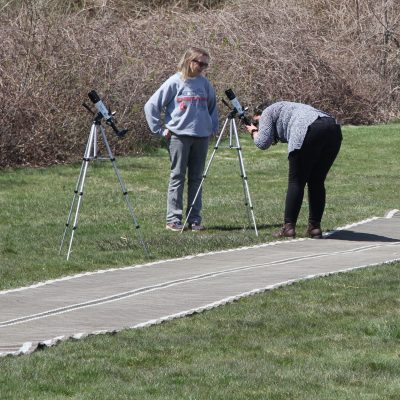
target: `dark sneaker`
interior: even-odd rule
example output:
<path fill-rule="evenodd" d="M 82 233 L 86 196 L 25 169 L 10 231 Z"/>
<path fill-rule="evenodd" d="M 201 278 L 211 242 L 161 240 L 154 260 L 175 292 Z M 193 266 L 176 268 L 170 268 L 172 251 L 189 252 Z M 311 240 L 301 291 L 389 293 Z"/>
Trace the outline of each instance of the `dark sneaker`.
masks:
<path fill-rule="evenodd" d="M 194 222 L 195 223 L 191 223 L 190 222 L 189 227 L 192 231 L 196 231 L 196 232 L 205 230 L 204 226 L 198 223 Z"/>
<path fill-rule="evenodd" d="M 294 225 L 290 223 L 285 223 L 279 231 L 273 234 L 273 237 L 278 238 L 282 238 L 286 237 L 291 238 L 295 238 L 296 234 Z"/>
<path fill-rule="evenodd" d="M 172 222 L 174 223 L 169 223 L 166 225 L 166 229 L 169 230 L 177 232 L 182 231 L 182 230 L 184 227 L 181 222 Z"/>

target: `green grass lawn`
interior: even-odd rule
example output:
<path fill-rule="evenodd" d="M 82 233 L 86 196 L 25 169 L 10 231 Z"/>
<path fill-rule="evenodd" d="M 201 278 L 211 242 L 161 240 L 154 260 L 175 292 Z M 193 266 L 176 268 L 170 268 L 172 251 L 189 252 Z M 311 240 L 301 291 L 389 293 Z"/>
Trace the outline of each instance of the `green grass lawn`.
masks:
<path fill-rule="evenodd" d="M 400 391 L 399 264 L 395 264 L 304 282 L 238 302 L 200 315 L 145 329 L 69 342 L 25 357 L 0 359 L 0 399 L 359 399 L 397 399 Z M 90 164 L 85 187 L 85 193 L 70 260 L 58 251 L 79 171 L 80 164 L 39 169 L 2 170 L 0 174 L 0 290 L 81 272 L 148 262 L 138 241 L 117 180 L 109 161 Z M 271 234 L 282 222 L 287 176 L 286 145 L 278 145 L 265 152 L 258 150 L 243 135 L 242 146 L 259 233 L 257 238 L 248 223 L 236 151 L 220 148 L 204 184 L 203 217 L 207 231 L 200 233 L 186 232 L 179 234 L 165 230 L 165 211 L 169 164 L 165 148 L 144 157 L 117 157 L 118 166 L 127 187 L 146 242 L 154 260 L 273 241 Z M 327 204 L 323 225 L 324 231 L 374 216 L 382 216 L 391 209 L 399 209 L 400 145 L 399 124 L 364 127 L 345 127 L 342 150 L 327 180 Z M 306 198 L 298 223 L 298 235 L 306 229 Z"/>
<path fill-rule="evenodd" d="M 90 163 L 87 176 L 78 227 L 75 233 L 70 260 L 66 261 L 65 253 L 68 243 L 67 239 L 62 257 L 58 252 L 81 164 L 35 169 L 2 170 L 0 174 L 0 290 L 80 272 L 142 263 L 148 261 L 138 240 L 135 228 L 110 162 Z M 257 238 L 249 225 L 236 151 L 219 147 L 204 184 L 203 217 L 207 231 L 201 234 L 190 232 L 178 234 L 165 230 L 166 191 L 169 173 L 169 163 L 166 149 L 161 149 L 149 156 L 117 158 L 119 169 L 127 188 L 144 237 L 152 256 L 151 260 L 170 258 L 216 250 L 257 244 L 273 240 L 271 234 L 282 223 L 287 177 L 287 145 L 279 144 L 266 151 L 258 150 L 244 134 L 241 139 L 246 170 L 259 233 Z M 373 216 L 382 216 L 390 209 L 399 208 L 399 187 L 400 165 L 398 158 L 400 147 L 400 125 L 383 125 L 367 127 L 345 127 L 342 149 L 327 179 L 327 203 L 323 226 L 325 231 Z M 298 222 L 298 236 L 305 232 L 307 219 L 306 198 Z"/>
<path fill-rule="evenodd" d="M 334 399 L 357 400 L 364 399 L 397 400 L 400 389 L 400 301 L 399 297 L 400 267 L 398 263 L 303 282 L 263 294 L 254 296 L 208 312 L 144 329 L 127 330 L 114 335 L 93 336 L 81 341 L 70 340 L 57 346 L 25 356 L 0 358 L 0 398 L 5 399 L 44 399 L 48 400 L 75 399 L 214 399 L 279 399 L 330 400 Z"/>

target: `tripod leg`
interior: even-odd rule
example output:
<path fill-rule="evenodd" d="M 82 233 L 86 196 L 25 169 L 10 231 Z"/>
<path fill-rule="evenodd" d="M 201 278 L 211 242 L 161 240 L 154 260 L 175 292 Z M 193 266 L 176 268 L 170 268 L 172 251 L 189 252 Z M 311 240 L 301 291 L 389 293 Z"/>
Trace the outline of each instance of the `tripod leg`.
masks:
<path fill-rule="evenodd" d="M 191 214 L 193 208 L 202 188 L 204 181 L 207 176 L 208 171 L 210 167 L 223 136 L 225 130 L 228 122 L 228 118 L 225 122 L 220 134 L 214 147 L 213 153 L 212 153 L 207 165 L 204 171 L 202 179 L 194 198 L 188 212 L 182 228 L 180 233 L 182 233 Z"/>
<path fill-rule="evenodd" d="M 96 128 L 94 131 L 93 141 L 93 145 L 92 148 L 93 152 L 91 156 L 92 159 L 97 159 L 98 151 L 98 133 Z"/>
<path fill-rule="evenodd" d="M 94 143 L 94 139 L 96 135 L 96 129 L 97 129 L 95 124 L 93 124 L 92 127 L 87 146 L 82 167 L 82 173 L 80 179 L 78 191 L 77 195 L 79 196 L 76 207 L 74 220 L 70 240 L 67 255 L 67 259 L 68 261 L 70 256 L 75 230 L 76 232 L 78 221 L 80 208 L 83 196 L 83 191 L 85 180 L 90 159 L 90 152 Z"/>
<path fill-rule="evenodd" d="M 249 204 L 245 186 L 244 179 L 245 176 L 243 172 L 242 164 L 240 156 L 241 149 L 240 148 L 240 143 L 237 141 L 239 140 L 237 136 L 236 135 L 236 127 L 234 119 L 233 118 L 230 122 L 230 148 L 235 149 L 237 152 L 239 164 L 240 171 L 240 175 L 242 179 L 242 182 L 244 194 L 244 198 L 249 225 L 251 225 L 251 218 L 249 208 Z M 233 145 L 233 138 L 235 139 L 235 143 Z"/>
<path fill-rule="evenodd" d="M 61 242 L 59 250 L 59 254 L 61 254 L 63 246 L 68 229 L 70 225 L 72 214 L 76 201 L 78 193 L 78 189 L 82 178 L 83 170 L 86 161 L 82 161 L 82 163 L 79 175 L 77 181 L 75 189 L 68 216 Z"/>
<path fill-rule="evenodd" d="M 117 177 L 121 187 L 124 198 L 132 218 L 136 229 L 139 240 L 142 246 L 147 257 L 150 257 L 150 254 L 146 244 L 143 238 L 140 230 L 140 226 L 137 219 L 132 205 L 129 199 L 128 194 L 126 187 L 117 167 L 116 162 L 106 136 L 105 129 L 101 126 L 100 126 L 103 142 L 106 148 L 115 173 Z"/>
<path fill-rule="evenodd" d="M 248 179 L 245 171 L 244 162 L 242 154 L 241 147 L 238 134 L 236 125 L 234 120 L 232 119 L 231 123 L 231 127 L 235 135 L 236 143 L 236 147 L 239 161 L 241 177 L 242 177 L 243 186 L 245 202 L 246 207 L 250 226 L 252 221 L 256 236 L 258 236 L 258 232 L 256 224 L 254 212 L 250 194 L 248 183 Z"/>
<path fill-rule="evenodd" d="M 95 129 L 95 125 L 93 123 L 91 130 L 88 141 L 86 146 L 82 163 L 80 171 L 76 184 L 73 197 L 70 208 L 67 220 L 64 231 L 59 250 L 60 255 L 63 247 L 63 246 L 70 224 L 73 212 L 78 195 L 79 191 L 78 190 L 81 184 L 85 167 L 87 161 L 90 156 L 91 145 L 93 141 L 94 133 Z"/>

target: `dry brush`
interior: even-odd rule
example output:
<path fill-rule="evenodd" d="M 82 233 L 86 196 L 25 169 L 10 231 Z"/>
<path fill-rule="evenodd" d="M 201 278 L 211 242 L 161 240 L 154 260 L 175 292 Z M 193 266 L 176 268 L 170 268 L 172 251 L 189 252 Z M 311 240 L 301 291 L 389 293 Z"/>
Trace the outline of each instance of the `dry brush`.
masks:
<path fill-rule="evenodd" d="M 82 106 L 90 90 L 95 89 L 103 96 L 104 101 L 117 111 L 118 125 L 131 129 L 124 141 L 112 137 L 112 144 L 118 154 L 142 152 L 146 147 L 159 144 L 149 136 L 142 111 L 144 103 L 162 81 L 175 72 L 177 62 L 186 47 L 193 44 L 208 48 L 213 58 L 208 75 L 221 97 L 227 87 L 232 87 L 245 105 L 256 105 L 267 98 L 306 102 L 333 113 L 344 123 L 362 124 L 388 121 L 398 117 L 400 49 L 399 25 L 400 7 L 396 1 L 339 0 L 263 1 L 230 0 L 177 1 L 79 0 L 68 2 L 45 0 L 0 1 L 1 16 L 0 81 L 0 167 L 24 165 L 45 165 L 76 160 L 81 157 L 92 119 Z M 226 112 L 221 104 L 221 117 Z"/>

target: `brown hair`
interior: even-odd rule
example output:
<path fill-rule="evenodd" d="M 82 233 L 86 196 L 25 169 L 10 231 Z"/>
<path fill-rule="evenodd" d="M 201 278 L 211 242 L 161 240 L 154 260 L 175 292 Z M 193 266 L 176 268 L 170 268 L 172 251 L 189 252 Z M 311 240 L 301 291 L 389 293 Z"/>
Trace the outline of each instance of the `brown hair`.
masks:
<path fill-rule="evenodd" d="M 269 100 L 260 104 L 254 108 L 253 113 L 254 116 L 260 116 L 264 110 L 265 109 L 273 103 L 274 102 Z"/>
<path fill-rule="evenodd" d="M 185 80 L 189 77 L 190 77 L 190 63 L 198 57 L 201 56 L 205 56 L 210 59 L 209 53 L 205 50 L 201 48 L 195 47 L 189 47 L 184 54 L 179 62 L 178 67 L 179 73 L 180 71 L 182 75 L 182 79 Z"/>

